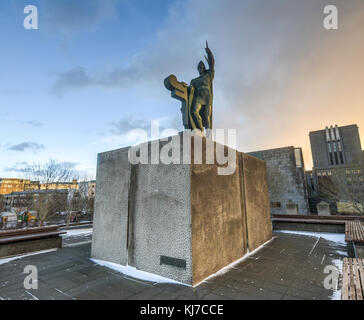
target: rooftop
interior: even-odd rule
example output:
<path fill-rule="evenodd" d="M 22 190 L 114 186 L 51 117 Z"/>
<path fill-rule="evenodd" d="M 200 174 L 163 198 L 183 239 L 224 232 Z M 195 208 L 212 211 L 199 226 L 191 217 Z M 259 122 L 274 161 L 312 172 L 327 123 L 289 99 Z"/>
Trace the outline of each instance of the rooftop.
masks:
<path fill-rule="evenodd" d="M 325 132 L 326 129 L 325 128 L 323 129 L 311 131 L 310 130 L 309 135 L 314 134 Z M 351 124 L 351 125 L 338 126 L 338 128 L 347 128 L 352 127 L 357 128 L 359 127 L 355 124 Z M 333 125 L 334 130 L 335 128 L 335 126 L 337 125 Z M 326 126 L 330 129 L 331 126 Z"/>
<path fill-rule="evenodd" d="M 183 285 L 150 281 L 134 278 L 129 274 L 125 274 L 98 264 L 90 260 L 91 238 L 91 229 L 87 230 L 71 230 L 65 235 L 62 248 L 55 251 L 24 256 L 20 258 L 0 259 L 0 299 L 76 300 L 81 299 L 157 299 L 189 299 L 194 300 L 217 299 L 261 299 L 287 300 L 296 299 L 319 300 L 340 299 L 340 291 L 326 290 L 323 285 L 323 281 L 326 276 L 324 269 L 327 265 L 331 265 L 340 267 L 342 259 L 347 256 L 349 248 L 344 241 L 344 234 L 305 233 L 292 231 L 274 232 L 273 239 L 262 247 L 237 263 L 203 282 L 195 288 Z M 23 285 L 24 277 L 23 269 L 27 265 L 34 265 L 38 268 L 39 286 L 37 290 L 26 290 Z"/>

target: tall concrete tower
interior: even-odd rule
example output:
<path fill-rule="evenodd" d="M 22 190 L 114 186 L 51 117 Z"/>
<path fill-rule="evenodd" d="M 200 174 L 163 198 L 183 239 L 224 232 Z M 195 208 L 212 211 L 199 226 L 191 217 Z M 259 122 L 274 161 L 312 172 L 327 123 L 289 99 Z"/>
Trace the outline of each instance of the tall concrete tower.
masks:
<path fill-rule="evenodd" d="M 318 170 L 321 169 L 328 169 L 343 166 L 363 166 L 364 164 L 363 150 L 362 150 L 357 124 L 339 127 L 337 125 L 328 127 L 323 130 L 309 132 L 314 169 Z"/>

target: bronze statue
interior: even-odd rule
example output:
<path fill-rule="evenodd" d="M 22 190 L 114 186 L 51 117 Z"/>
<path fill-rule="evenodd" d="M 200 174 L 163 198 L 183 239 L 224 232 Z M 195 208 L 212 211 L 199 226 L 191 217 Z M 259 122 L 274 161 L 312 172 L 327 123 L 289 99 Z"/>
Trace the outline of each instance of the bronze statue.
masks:
<path fill-rule="evenodd" d="M 183 124 L 185 129 L 198 129 L 202 131 L 205 129 L 212 129 L 212 114 L 213 92 L 214 66 L 215 62 L 214 57 L 206 40 L 206 46 L 205 50 L 207 54 L 205 57 L 209 65 L 209 69 L 206 69 L 204 62 L 200 61 L 197 68 L 199 72 L 200 76 L 190 81 L 190 86 L 183 82 L 178 82 L 175 75 L 171 75 L 164 80 L 165 87 L 171 91 L 171 95 L 182 102 L 182 106 L 181 108 Z"/>

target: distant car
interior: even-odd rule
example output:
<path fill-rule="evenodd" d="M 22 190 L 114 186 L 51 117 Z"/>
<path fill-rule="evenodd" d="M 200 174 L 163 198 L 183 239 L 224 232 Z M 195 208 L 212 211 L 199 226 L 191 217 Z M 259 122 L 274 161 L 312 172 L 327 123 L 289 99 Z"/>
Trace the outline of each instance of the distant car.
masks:
<path fill-rule="evenodd" d="M 29 214 L 28 221 L 31 223 L 33 223 L 37 221 L 37 211 L 24 211 L 17 217 L 22 221 L 24 221 L 24 214 L 28 213 Z"/>

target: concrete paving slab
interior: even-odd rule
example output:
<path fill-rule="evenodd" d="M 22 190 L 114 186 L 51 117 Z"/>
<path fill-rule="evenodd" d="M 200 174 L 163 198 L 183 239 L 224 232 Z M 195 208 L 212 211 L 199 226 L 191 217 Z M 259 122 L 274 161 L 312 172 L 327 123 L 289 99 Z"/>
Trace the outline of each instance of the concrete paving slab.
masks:
<path fill-rule="evenodd" d="M 333 290 L 326 290 L 323 286 L 323 281 L 327 275 L 323 272 L 326 265 L 339 265 L 341 260 L 348 255 L 349 249 L 345 243 L 329 241 L 319 236 L 305 236 L 292 233 L 286 233 L 276 232 L 274 240 L 224 273 L 211 278 L 194 288 L 182 285 L 167 283 L 157 283 L 134 278 L 116 271 L 96 264 L 90 260 L 90 244 L 83 244 L 71 247 L 62 248 L 54 252 L 25 257 L 21 259 L 11 261 L 0 265 L 0 295 L 2 299 L 39 300 L 131 299 L 164 300 L 176 299 L 203 300 L 207 299 L 220 300 L 228 299 L 291 300 L 299 299 L 304 300 L 329 300 L 333 295 Z M 25 276 L 23 272 L 25 265 L 34 265 L 38 268 L 39 290 L 25 290 L 23 286 Z"/>

